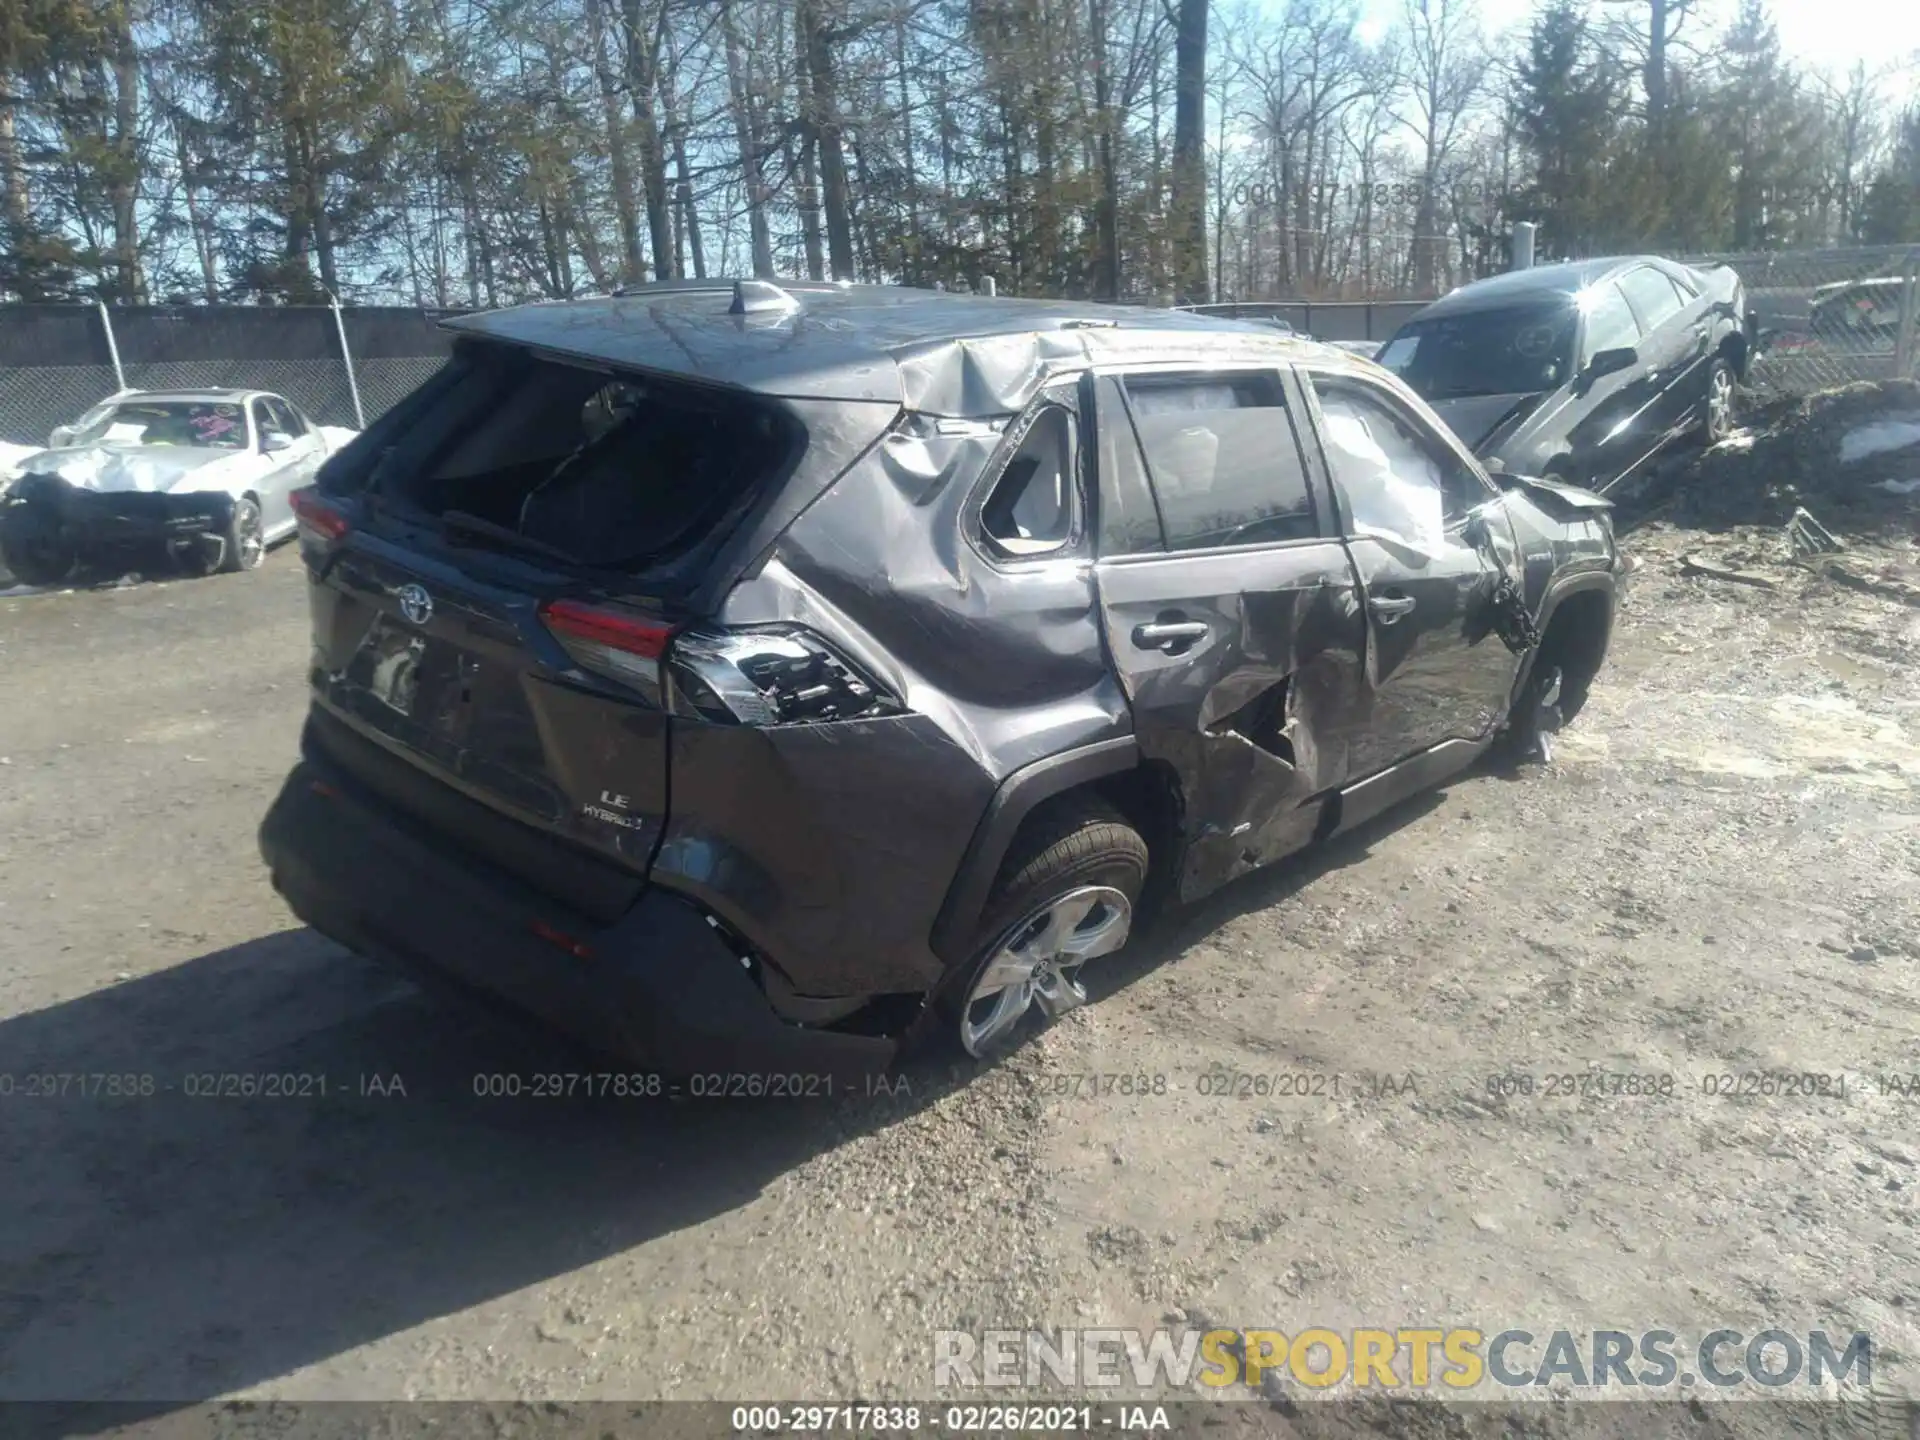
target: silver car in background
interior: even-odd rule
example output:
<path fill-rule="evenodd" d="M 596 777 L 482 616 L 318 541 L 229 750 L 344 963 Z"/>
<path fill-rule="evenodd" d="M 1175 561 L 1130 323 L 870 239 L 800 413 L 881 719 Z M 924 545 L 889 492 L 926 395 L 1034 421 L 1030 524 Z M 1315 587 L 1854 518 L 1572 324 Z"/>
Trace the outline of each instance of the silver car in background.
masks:
<path fill-rule="evenodd" d="M 294 534 L 291 492 L 310 482 L 322 463 L 357 432 L 319 426 L 282 395 L 245 388 L 119 392 L 50 434 L 48 448 L 15 460 L 0 501 L 0 558 L 16 580 L 31 585 L 56 585 L 81 576 L 125 573 L 160 558 L 193 575 L 258 567 L 268 547 Z"/>

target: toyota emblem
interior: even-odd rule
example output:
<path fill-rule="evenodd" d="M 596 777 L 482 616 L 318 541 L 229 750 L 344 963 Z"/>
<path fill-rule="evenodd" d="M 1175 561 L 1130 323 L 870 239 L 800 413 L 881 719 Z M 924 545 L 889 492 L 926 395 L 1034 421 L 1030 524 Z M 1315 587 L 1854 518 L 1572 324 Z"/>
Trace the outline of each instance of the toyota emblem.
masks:
<path fill-rule="evenodd" d="M 428 592 L 420 584 L 410 583 L 398 588 L 397 597 L 402 615 L 410 623 L 416 626 L 424 626 L 432 617 L 434 608 L 433 601 Z"/>

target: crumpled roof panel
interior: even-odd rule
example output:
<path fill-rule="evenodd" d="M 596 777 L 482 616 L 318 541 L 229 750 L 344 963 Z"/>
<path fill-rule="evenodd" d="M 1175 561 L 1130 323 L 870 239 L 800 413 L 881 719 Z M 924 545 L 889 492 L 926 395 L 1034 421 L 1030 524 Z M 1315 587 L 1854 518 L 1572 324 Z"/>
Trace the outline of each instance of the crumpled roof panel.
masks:
<path fill-rule="evenodd" d="M 1173 311 L 1078 302 L 974 297 L 898 287 L 787 284 L 798 308 L 734 315 L 732 284 L 681 282 L 645 287 L 621 296 L 536 304 L 457 317 L 444 322 L 451 330 L 619 366 L 661 371 L 784 397 L 895 403 L 929 415 L 978 418 L 1020 411 L 1048 374 L 1097 360 L 1166 359 L 1200 363 L 1268 359 L 1278 364 L 1312 347 L 1268 327 Z"/>

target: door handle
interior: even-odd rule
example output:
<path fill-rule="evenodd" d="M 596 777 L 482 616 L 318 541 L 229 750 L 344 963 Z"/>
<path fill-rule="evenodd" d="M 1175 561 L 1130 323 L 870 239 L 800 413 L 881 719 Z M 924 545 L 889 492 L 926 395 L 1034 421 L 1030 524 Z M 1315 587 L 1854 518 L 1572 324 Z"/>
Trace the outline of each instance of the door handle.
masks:
<path fill-rule="evenodd" d="M 1136 647 L 1170 650 L 1180 645 L 1200 640 L 1209 633 L 1209 625 L 1199 621 L 1145 623 L 1136 626 L 1131 636 Z"/>
<path fill-rule="evenodd" d="M 1415 600 L 1410 596 L 1389 594 L 1370 598 L 1369 604 L 1381 624 L 1395 623 L 1413 610 L 1416 604 Z"/>

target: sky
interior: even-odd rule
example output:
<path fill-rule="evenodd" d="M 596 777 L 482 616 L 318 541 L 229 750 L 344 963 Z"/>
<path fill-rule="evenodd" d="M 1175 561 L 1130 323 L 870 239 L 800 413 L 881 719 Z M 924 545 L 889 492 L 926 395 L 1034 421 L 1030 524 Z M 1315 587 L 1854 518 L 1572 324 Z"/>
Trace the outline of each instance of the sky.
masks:
<path fill-rule="evenodd" d="M 1910 0 L 1771 0 L 1770 7 L 1786 54 L 1841 75 L 1857 60 L 1865 60 L 1871 69 L 1887 62 L 1904 61 L 1910 69 L 1909 90 L 1920 89 L 1920 5 Z M 1680 34 L 1681 42 L 1710 40 L 1730 19 L 1736 7 L 1732 0 L 1703 0 L 1702 9 L 1687 21 Z M 1534 7 L 1532 0 L 1479 0 L 1489 34 L 1511 27 L 1523 28 Z M 1362 0 L 1365 21 L 1383 25 L 1400 11 L 1398 0 Z"/>

